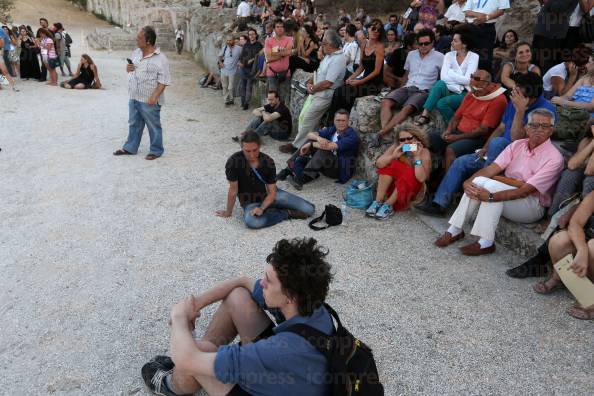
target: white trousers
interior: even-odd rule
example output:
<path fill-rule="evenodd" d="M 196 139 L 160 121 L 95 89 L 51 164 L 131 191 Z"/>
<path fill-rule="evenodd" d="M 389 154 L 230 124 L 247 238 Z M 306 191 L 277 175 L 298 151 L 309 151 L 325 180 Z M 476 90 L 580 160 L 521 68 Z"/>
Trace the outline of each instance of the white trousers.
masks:
<path fill-rule="evenodd" d="M 516 200 L 496 202 L 483 202 L 471 199 L 465 194 L 464 194 L 456 210 L 449 221 L 450 224 L 461 229 L 465 223 L 478 208 L 478 213 L 472 229 L 471 234 L 487 240 L 493 241 L 495 238 L 495 232 L 501 216 L 518 223 L 532 223 L 537 221 L 543 217 L 545 212 L 545 208 L 541 206 L 538 197 L 534 194 L 528 197 Z M 473 181 L 474 184 L 487 190 L 492 193 L 517 188 L 492 179 L 484 177 L 476 177 Z"/>
<path fill-rule="evenodd" d="M 223 92 L 223 97 L 225 101 L 225 103 L 234 101 L 234 89 L 235 87 L 236 75 L 227 76 L 222 74 L 221 79 L 222 86 Z"/>

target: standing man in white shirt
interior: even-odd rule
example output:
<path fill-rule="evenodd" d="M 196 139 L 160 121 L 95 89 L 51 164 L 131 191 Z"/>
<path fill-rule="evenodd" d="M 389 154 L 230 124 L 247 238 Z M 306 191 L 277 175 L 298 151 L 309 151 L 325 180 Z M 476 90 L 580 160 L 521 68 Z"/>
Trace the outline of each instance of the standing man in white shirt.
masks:
<path fill-rule="evenodd" d="M 463 10 L 466 2 L 466 0 L 454 0 L 450 6 L 445 13 L 444 16 L 446 26 L 451 29 L 455 24 L 462 23 L 466 22 L 466 17 Z"/>
<path fill-rule="evenodd" d="M 184 38 L 184 34 L 185 34 L 181 26 L 182 25 L 178 25 L 176 31 L 175 29 L 176 43 L 176 49 L 178 54 L 181 54 L 183 48 Z"/>
<path fill-rule="evenodd" d="M 467 0 L 463 10 L 465 14 L 467 22 L 473 26 L 473 31 L 476 42 L 476 47 L 480 56 L 479 69 L 483 69 L 492 72 L 493 49 L 495 48 L 496 33 L 495 24 L 498 18 L 504 14 L 505 10 L 510 8 L 510 0 Z"/>
<path fill-rule="evenodd" d="M 246 30 L 249 17 L 251 16 L 251 7 L 247 0 L 242 0 L 238 6 L 236 16 L 237 14 L 237 20 L 235 25 L 237 26 L 239 31 L 243 31 Z"/>
<path fill-rule="evenodd" d="M 164 91 L 171 83 L 168 59 L 155 45 L 157 36 L 153 27 L 145 26 L 137 33 L 137 43 L 138 47 L 133 53 L 127 66 L 129 99 L 129 132 L 127 140 L 122 149 L 116 150 L 113 154 L 117 156 L 126 155 L 135 155 L 140 144 L 145 124 L 148 129 L 150 140 L 150 152 L 144 159 L 153 160 L 161 156 L 163 152 L 162 133 L 160 114 L 161 107 L 165 102 Z"/>

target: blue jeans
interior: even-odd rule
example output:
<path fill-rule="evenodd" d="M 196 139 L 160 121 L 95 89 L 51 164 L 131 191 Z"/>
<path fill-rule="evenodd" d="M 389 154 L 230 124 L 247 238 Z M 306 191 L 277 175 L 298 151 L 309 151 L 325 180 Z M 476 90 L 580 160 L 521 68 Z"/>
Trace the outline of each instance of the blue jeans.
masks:
<path fill-rule="evenodd" d="M 129 100 L 129 134 L 126 142 L 123 147 L 123 149 L 133 154 L 137 154 L 145 125 L 146 125 L 149 133 L 150 141 L 150 153 L 160 157 L 164 151 L 162 140 L 162 131 L 160 119 L 160 115 L 161 105 L 157 104 L 152 106 L 146 103 L 135 100 Z"/>
<path fill-rule="evenodd" d="M 509 145 L 509 141 L 502 137 L 496 137 L 490 141 L 486 155 L 488 159 L 479 158 L 475 153 L 464 155 L 459 157 L 453 162 L 445 176 L 441 182 L 435 195 L 433 201 L 443 208 L 447 208 L 450 204 L 455 194 L 461 189 L 464 182 L 477 171 L 491 164 L 504 149 Z"/>
<path fill-rule="evenodd" d="M 261 205 L 257 203 L 248 204 L 244 209 L 244 220 L 247 227 L 251 229 L 257 229 L 269 227 L 288 219 L 288 209 L 301 211 L 311 217 L 315 212 L 315 206 L 304 199 L 278 188 L 275 200 L 264 212 L 261 216 L 255 216 L 251 214 L 251 210 Z"/>

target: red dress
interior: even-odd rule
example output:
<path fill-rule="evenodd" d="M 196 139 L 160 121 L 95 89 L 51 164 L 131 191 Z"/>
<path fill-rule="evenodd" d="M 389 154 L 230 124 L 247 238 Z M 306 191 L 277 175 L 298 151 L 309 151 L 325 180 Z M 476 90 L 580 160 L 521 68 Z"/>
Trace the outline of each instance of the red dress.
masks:
<path fill-rule="evenodd" d="M 397 194 L 397 199 L 393 206 L 395 211 L 400 211 L 408 209 L 410 202 L 415 199 L 422 187 L 422 183 L 416 179 L 414 167 L 413 168 L 403 155 L 397 160 L 392 160 L 388 166 L 377 170 L 377 174 L 391 176 L 394 180 L 393 185 L 388 190 L 387 195 L 390 196 L 396 188 Z"/>

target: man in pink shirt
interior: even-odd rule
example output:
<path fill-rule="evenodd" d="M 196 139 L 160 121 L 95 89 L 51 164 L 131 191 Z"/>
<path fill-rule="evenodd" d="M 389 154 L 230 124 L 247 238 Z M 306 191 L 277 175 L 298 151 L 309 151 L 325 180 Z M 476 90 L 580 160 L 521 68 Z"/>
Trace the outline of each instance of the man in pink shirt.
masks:
<path fill-rule="evenodd" d="M 282 100 L 288 104 L 289 82 L 290 78 L 289 61 L 293 47 L 293 37 L 285 36 L 285 24 L 280 18 L 274 21 L 274 36 L 266 38 L 264 48 L 267 65 L 267 69 L 266 74 L 268 85 L 267 91 L 273 90 L 279 93 Z"/>
<path fill-rule="evenodd" d="M 478 171 L 464 183 L 464 194 L 456 210 L 449 221 L 451 227 L 434 243 L 439 247 L 445 247 L 464 238 L 463 224 L 478 208 L 478 213 L 471 234 L 481 238 L 477 241 L 460 248 L 461 252 L 465 255 L 473 256 L 493 253 L 495 249 L 495 232 L 501 216 L 515 222 L 524 223 L 534 223 L 544 216 L 546 207 L 551 204 L 551 193 L 564 167 L 564 161 L 562 156 L 549 139 L 554 129 L 555 115 L 547 109 L 539 108 L 529 114 L 526 129 L 527 138 L 518 140 L 510 144 L 496 159 L 491 165 Z M 497 176 L 503 172 L 504 176 Z"/>

